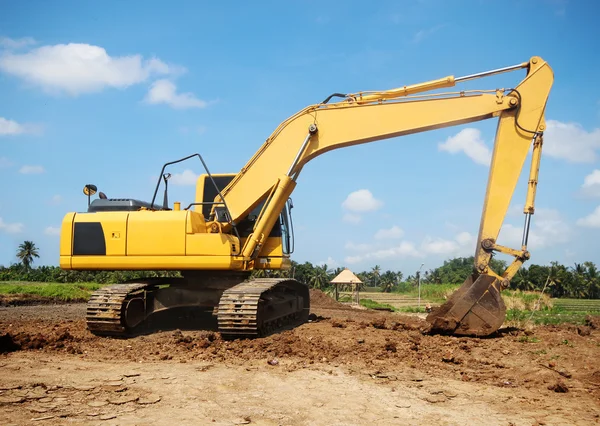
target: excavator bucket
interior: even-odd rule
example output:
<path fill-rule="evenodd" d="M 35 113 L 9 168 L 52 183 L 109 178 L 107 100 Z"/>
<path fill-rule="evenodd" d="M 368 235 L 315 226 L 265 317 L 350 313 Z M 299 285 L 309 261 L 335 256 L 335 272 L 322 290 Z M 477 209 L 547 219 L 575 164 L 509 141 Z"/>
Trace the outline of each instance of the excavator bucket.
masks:
<path fill-rule="evenodd" d="M 504 322 L 506 311 L 506 307 L 500 293 L 500 282 L 496 277 L 485 274 L 480 275 L 474 274 L 465 280 L 463 284 L 456 292 L 452 294 L 448 301 L 438 308 L 434 310 L 427 316 L 427 320 L 431 325 L 431 331 L 438 333 L 471 336 L 486 336 L 496 331 Z"/>

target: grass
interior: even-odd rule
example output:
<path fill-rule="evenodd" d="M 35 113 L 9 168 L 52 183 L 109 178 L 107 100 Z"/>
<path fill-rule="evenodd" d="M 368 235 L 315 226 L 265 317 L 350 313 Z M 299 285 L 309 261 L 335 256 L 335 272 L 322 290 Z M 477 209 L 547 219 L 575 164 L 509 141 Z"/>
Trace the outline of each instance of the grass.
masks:
<path fill-rule="evenodd" d="M 551 299 L 547 294 L 543 294 L 540 298 L 540 292 L 528 292 L 517 290 L 506 290 L 502 292 L 502 297 L 508 310 L 533 311 L 548 309 L 552 309 L 554 305 L 553 299 Z"/>
<path fill-rule="evenodd" d="M 424 306 L 420 307 L 409 306 L 407 307 L 402 307 L 397 309 L 398 312 L 415 313 L 426 313 Z"/>
<path fill-rule="evenodd" d="M 554 299 L 554 305 L 566 311 L 584 311 L 586 312 L 600 314 L 600 299 L 569 299 L 565 298 L 563 299 Z"/>
<path fill-rule="evenodd" d="M 501 293 L 507 309 L 506 321 L 507 325 L 524 326 L 528 324 L 543 325 L 554 325 L 568 323 L 579 325 L 585 324 L 587 314 L 600 315 L 600 300 L 578 299 L 551 299 L 548 294 L 543 294 L 540 299 L 540 292 L 529 292 L 514 290 L 506 290 Z M 421 300 L 429 301 L 433 303 L 444 303 L 450 295 L 454 293 L 460 286 L 455 284 L 421 284 Z M 395 308 L 399 312 L 425 312 L 424 307 L 420 309 L 414 306 Z M 399 291 L 395 293 L 414 297 L 418 295 L 418 289 L 412 288 L 407 291 Z"/>
<path fill-rule="evenodd" d="M 528 343 L 539 343 L 540 341 L 540 339 L 536 337 L 532 336 L 521 336 L 518 340 L 519 342 Z"/>
<path fill-rule="evenodd" d="M 553 308 L 534 311 L 511 309 L 507 310 L 506 321 L 516 324 L 522 324 L 530 322 L 536 325 L 556 325 L 566 323 L 581 325 L 585 323 L 585 319 L 589 312 L 582 312 L 566 311 L 560 308 L 554 307 Z"/>
<path fill-rule="evenodd" d="M 397 309 L 392 306 L 388 304 L 384 304 L 376 302 L 370 299 L 361 299 L 360 301 L 360 305 L 365 307 L 369 309 L 387 309 L 393 311 L 397 311 Z"/>
<path fill-rule="evenodd" d="M 18 296 L 21 295 L 35 296 L 43 298 L 48 298 L 57 299 L 65 301 L 76 300 L 87 300 L 93 291 L 102 287 L 102 284 L 92 283 L 71 283 L 67 284 L 61 283 L 40 283 L 18 282 L 0 282 L 0 295 Z"/>
<path fill-rule="evenodd" d="M 421 299 L 429 300 L 433 302 L 442 302 L 453 293 L 460 287 L 460 285 L 454 284 L 421 284 Z M 399 293 L 408 295 L 416 297 L 418 296 L 418 288 L 412 288 L 407 292 L 399 292 Z"/>

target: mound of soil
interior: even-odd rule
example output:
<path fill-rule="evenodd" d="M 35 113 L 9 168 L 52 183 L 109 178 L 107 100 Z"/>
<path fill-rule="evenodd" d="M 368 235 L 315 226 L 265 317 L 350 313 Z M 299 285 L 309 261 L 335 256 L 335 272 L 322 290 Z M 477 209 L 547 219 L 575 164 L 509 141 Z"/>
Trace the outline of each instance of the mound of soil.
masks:
<path fill-rule="evenodd" d="M 587 326 L 593 329 L 600 329 L 600 316 L 594 315 L 595 316 L 589 315 L 586 316 L 585 322 L 586 326 Z"/>
<path fill-rule="evenodd" d="M 60 328 L 49 331 L 42 331 L 38 333 L 33 333 L 25 331 L 19 331 L 14 334 L 10 333 L 6 333 L 0 337 L 0 353 L 6 353 L 21 350 L 41 349 L 45 348 L 54 349 L 64 349 L 69 353 L 83 353 L 74 343 L 82 339 L 73 336 L 68 329 Z"/>
<path fill-rule="evenodd" d="M 311 308 L 334 309 L 353 309 L 348 306 L 336 301 L 331 297 L 326 294 L 322 291 L 317 289 L 310 289 L 310 296 Z"/>

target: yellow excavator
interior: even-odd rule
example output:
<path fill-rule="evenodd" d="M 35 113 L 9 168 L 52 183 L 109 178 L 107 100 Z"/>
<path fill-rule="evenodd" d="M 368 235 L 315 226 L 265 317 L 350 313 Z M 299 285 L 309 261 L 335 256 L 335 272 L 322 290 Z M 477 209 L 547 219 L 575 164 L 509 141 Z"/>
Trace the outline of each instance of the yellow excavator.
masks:
<path fill-rule="evenodd" d="M 452 76 L 384 91 L 369 91 L 346 94 L 334 93 L 320 103 L 308 106 L 282 122 L 238 173 L 211 174 L 202 156 L 197 154 L 163 165 L 152 200 L 99 198 L 88 204 L 88 212 L 66 214 L 62 222 L 60 246 L 60 267 L 69 270 L 109 270 L 180 271 L 177 278 L 148 278 L 105 287 L 93 293 L 88 303 L 86 318 L 89 331 L 102 336 L 128 336 L 140 329 L 157 313 L 184 307 L 205 308 L 217 317 L 218 329 L 224 338 L 255 338 L 305 323 L 309 317 L 310 301 L 308 285 L 291 278 L 250 278 L 252 270 L 290 269 L 293 244 L 290 197 L 304 165 L 312 159 L 330 150 L 498 117 L 498 122 L 475 254 L 473 272 L 447 302 L 429 314 L 427 318 L 433 332 L 469 336 L 484 336 L 495 332 L 504 322 L 506 309 L 500 294 L 530 255 L 526 248 L 536 191 L 545 124 L 544 113 L 554 76 L 551 68 L 541 57 L 533 57 L 528 61 L 512 66 L 456 78 Z M 524 209 L 525 219 L 522 246 L 517 248 L 504 247 L 496 242 L 524 164 L 530 150 L 532 155 L 528 187 Z M 168 166 L 197 158 L 206 170 L 197 180 L 195 202 L 183 207 L 180 202 L 168 203 Z M 443 91 L 460 83 L 515 70 L 526 70 L 526 76 L 514 87 L 504 89 Z M 493 271 L 488 263 L 495 252 L 513 256 L 514 260 L 505 271 Z M 155 198 L 164 180 L 164 199 L 161 205 Z"/>

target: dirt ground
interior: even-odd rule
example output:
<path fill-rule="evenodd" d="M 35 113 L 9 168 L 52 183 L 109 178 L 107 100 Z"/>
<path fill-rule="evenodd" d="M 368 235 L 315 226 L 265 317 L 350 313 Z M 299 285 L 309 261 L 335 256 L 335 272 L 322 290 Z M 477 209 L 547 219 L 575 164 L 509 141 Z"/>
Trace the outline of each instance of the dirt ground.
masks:
<path fill-rule="evenodd" d="M 297 328 L 256 340 L 224 341 L 207 323 L 203 331 L 193 330 L 189 318 L 167 329 L 127 339 L 97 338 L 85 329 L 85 304 L 43 305 L 0 308 L 0 423 L 4 425 L 51 424 L 206 424 L 225 425 L 244 424 L 267 425 L 415 425 L 419 424 L 442 425 L 591 425 L 600 423 L 600 317 L 590 317 L 587 326 L 542 326 L 529 329 L 504 328 L 490 338 L 462 338 L 427 334 L 427 323 L 419 317 L 344 307 L 321 293 L 312 291 L 312 309 L 318 318 Z"/>

